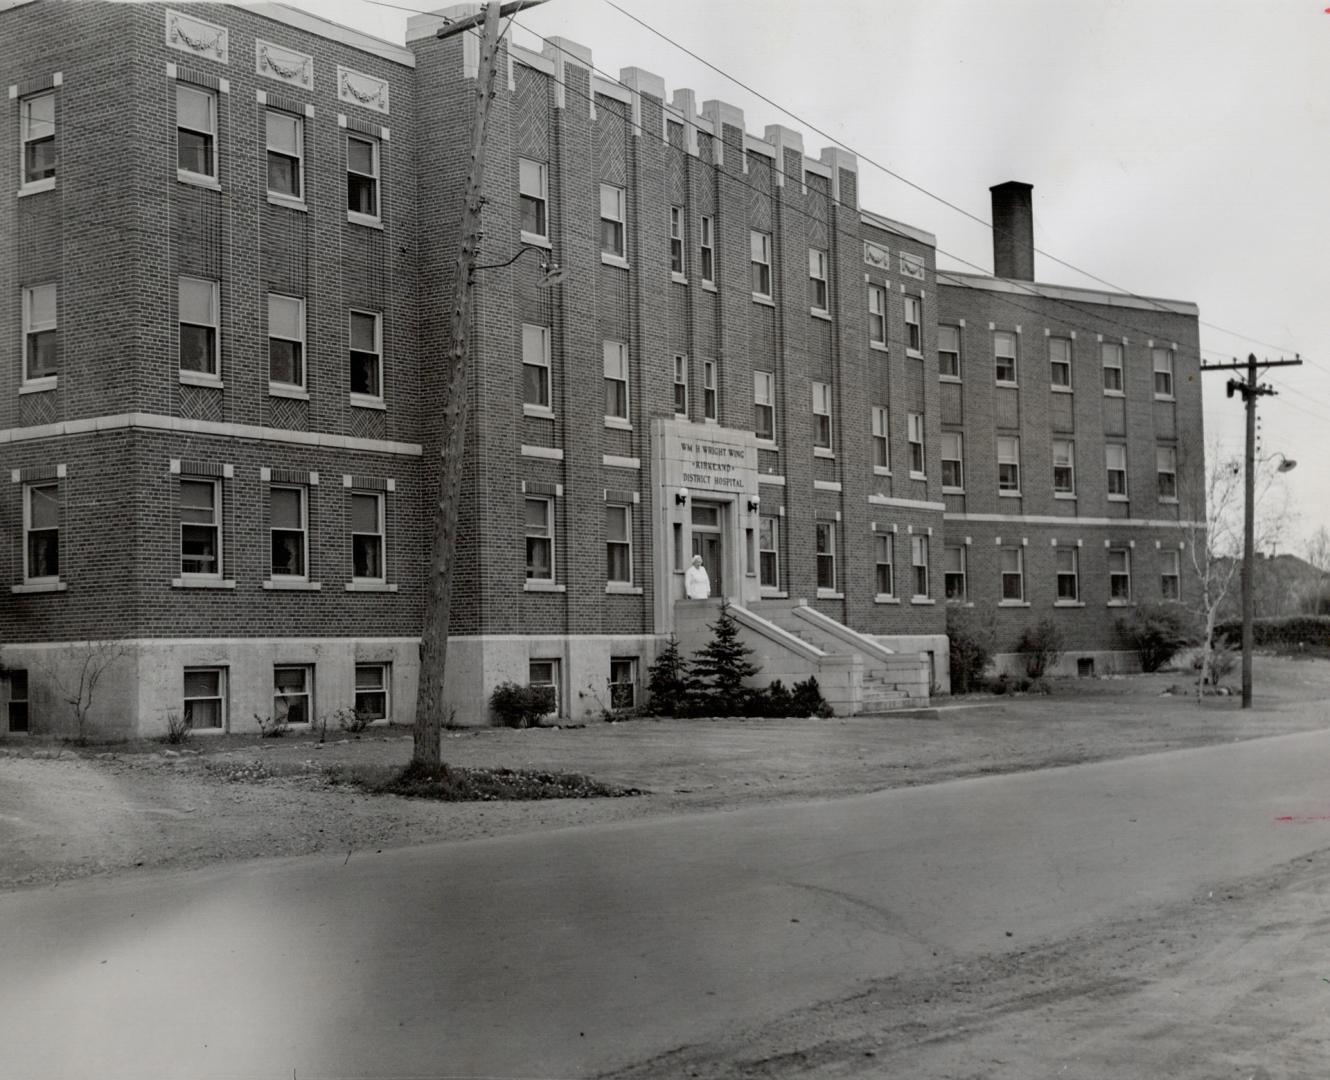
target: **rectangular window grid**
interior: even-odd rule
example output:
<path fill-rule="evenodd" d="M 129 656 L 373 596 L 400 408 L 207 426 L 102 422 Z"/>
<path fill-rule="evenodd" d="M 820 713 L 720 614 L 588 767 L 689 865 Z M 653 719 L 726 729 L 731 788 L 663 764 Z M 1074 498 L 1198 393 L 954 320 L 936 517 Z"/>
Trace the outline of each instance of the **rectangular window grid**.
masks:
<path fill-rule="evenodd" d="M 603 343 L 603 364 L 606 400 L 605 416 L 627 421 L 629 417 L 629 382 L 628 353 L 626 343 L 607 341 Z"/>
<path fill-rule="evenodd" d="M 1102 342 L 1101 347 L 1101 356 L 1103 368 L 1103 383 L 1105 392 L 1109 394 L 1122 394 L 1124 389 L 1123 374 L 1123 347 L 1120 343 Z"/>
<path fill-rule="evenodd" d="M 1055 549 L 1056 585 L 1056 599 L 1062 602 L 1077 602 L 1079 598 L 1078 552 L 1075 547 L 1061 546 Z"/>
<path fill-rule="evenodd" d="M 59 580 L 60 566 L 59 521 L 59 483 L 28 484 L 24 492 L 24 577 L 27 582 L 52 582 Z"/>
<path fill-rule="evenodd" d="M 684 208 L 680 206 L 671 206 L 670 211 L 669 223 L 670 233 L 670 267 L 672 274 L 683 275 L 685 271 L 683 224 Z"/>
<path fill-rule="evenodd" d="M 820 382 L 812 382 L 813 447 L 830 450 L 832 446 L 831 384 Z"/>
<path fill-rule="evenodd" d="M 828 255 L 825 250 L 809 249 L 810 305 L 813 310 L 820 312 L 827 312 L 829 303 L 828 288 Z"/>
<path fill-rule="evenodd" d="M 550 352 L 549 327 L 522 324 L 522 383 L 523 403 L 540 409 L 548 409 L 551 403 L 550 390 Z"/>
<path fill-rule="evenodd" d="M 200 177 L 215 181 L 217 176 L 216 145 L 217 96 L 213 91 L 177 82 L 176 87 L 177 134 L 177 170 L 182 179 Z"/>
<path fill-rule="evenodd" d="M 1119 444 L 1106 444 L 1105 449 L 1107 472 L 1107 491 L 1110 498 L 1127 499 L 1127 449 L 1125 445 Z"/>
<path fill-rule="evenodd" d="M 872 411 L 872 434 L 873 464 L 875 469 L 885 471 L 890 469 L 889 428 L 888 409 L 884 406 L 873 406 Z"/>
<path fill-rule="evenodd" d="M 221 546 L 222 525 L 221 502 L 221 486 L 218 481 L 198 479 L 181 479 L 180 484 L 180 570 L 182 575 L 218 578 L 222 577 Z"/>
<path fill-rule="evenodd" d="M 715 284 L 714 247 L 714 221 L 712 217 L 703 215 L 700 219 L 700 268 L 703 284 Z"/>
<path fill-rule="evenodd" d="M 1019 438 L 998 436 L 997 440 L 998 486 L 999 493 L 1020 494 Z"/>
<path fill-rule="evenodd" d="M 269 293 L 268 298 L 268 331 L 269 337 L 270 383 L 303 389 L 305 381 L 304 350 L 305 332 L 304 299 Z"/>
<path fill-rule="evenodd" d="M 632 563 L 631 552 L 632 526 L 631 507 L 626 505 L 612 505 L 606 505 L 607 581 L 612 583 L 632 584 Z"/>
<path fill-rule="evenodd" d="M 355 668 L 354 708 L 358 717 L 371 722 L 390 719 L 391 665 L 384 663 L 358 663 Z"/>
<path fill-rule="evenodd" d="M 963 437 L 961 432 L 943 432 L 941 436 L 941 457 L 942 483 L 944 490 L 962 491 L 964 487 L 963 444 Z"/>
<path fill-rule="evenodd" d="M 20 103 L 20 129 L 22 148 L 22 188 L 37 189 L 54 183 L 57 163 L 56 156 L 55 92 L 47 92 L 22 99 Z"/>
<path fill-rule="evenodd" d="M 887 349 L 886 289 L 881 286 L 868 285 L 868 325 L 870 346 L 882 349 Z"/>
<path fill-rule="evenodd" d="M 553 582 L 554 578 L 554 554 L 553 499 L 541 497 L 526 497 L 525 502 L 526 576 L 528 580 Z"/>
<path fill-rule="evenodd" d="M 945 597 L 948 601 L 963 602 L 967 599 L 966 586 L 966 548 L 960 545 L 946 545 L 944 549 L 944 587 Z"/>
<path fill-rule="evenodd" d="M 274 578 L 307 579 L 308 529 L 308 494 L 306 488 L 273 485 L 269 492 L 271 573 Z"/>
<path fill-rule="evenodd" d="M 907 413 L 907 438 L 909 454 L 910 475 L 915 478 L 922 478 L 925 474 L 925 440 L 924 417 L 922 413 Z"/>
<path fill-rule="evenodd" d="M 760 587 L 770 589 L 778 589 L 780 581 L 779 568 L 779 549 L 780 521 L 778 517 L 773 515 L 761 515 L 759 523 L 758 541 L 759 561 L 759 575 Z"/>
<path fill-rule="evenodd" d="M 1060 494 L 1075 494 L 1074 463 L 1074 444 L 1069 440 L 1052 440 L 1053 492 Z"/>
<path fill-rule="evenodd" d="M 305 665 L 274 666 L 273 721 L 290 725 L 308 725 L 313 717 L 312 703 L 313 669 Z"/>
<path fill-rule="evenodd" d="M 993 333 L 993 344 L 995 360 L 995 381 L 1000 384 L 1014 385 L 1017 381 L 1017 350 L 1016 335 L 1009 332 L 998 331 Z"/>
<path fill-rule="evenodd" d="M 1158 496 L 1161 501 L 1175 502 L 1178 496 L 1177 481 L 1177 448 L 1166 446 L 1158 446 L 1156 451 L 1157 489 Z"/>
<path fill-rule="evenodd" d="M 268 193 L 289 199 L 302 200 L 304 195 L 303 154 L 304 137 L 303 118 L 282 111 L 268 110 L 265 115 L 268 182 Z"/>
<path fill-rule="evenodd" d="M 1166 600 L 1180 600 L 1180 553 L 1175 550 L 1163 550 L 1161 554 L 1161 597 Z"/>
<path fill-rule="evenodd" d="M 12 669 L 8 672 L 9 690 L 9 699 L 7 709 L 8 732 L 17 734 L 30 732 L 29 691 L 28 673 L 26 669 Z"/>
<path fill-rule="evenodd" d="M 1056 388 L 1071 389 L 1071 379 L 1072 341 L 1066 338 L 1050 337 L 1049 342 L 1049 349 L 1051 373 L 1051 385 Z"/>
<path fill-rule="evenodd" d="M 1172 350 L 1165 348 L 1153 348 L 1152 353 L 1154 384 L 1154 397 L 1161 399 L 1172 399 L 1174 395 L 1174 354 Z"/>
<path fill-rule="evenodd" d="M 938 336 L 939 375 L 946 378 L 960 378 L 960 330 L 959 326 L 939 325 Z"/>
<path fill-rule="evenodd" d="M 633 709 L 637 702 L 638 662 L 637 657 L 612 657 L 610 661 L 610 670 L 608 682 L 610 706 L 614 711 Z"/>
<path fill-rule="evenodd" d="M 890 533 L 874 534 L 875 586 L 876 595 L 888 598 L 895 596 L 894 579 L 894 535 Z"/>
<path fill-rule="evenodd" d="M 674 356 L 673 405 L 674 415 L 686 418 L 688 410 L 688 393 L 687 360 L 686 356 L 680 355 Z"/>
<path fill-rule="evenodd" d="M 1019 547 L 1005 547 L 1000 549 L 1001 599 L 1007 602 L 1024 602 L 1023 579 L 1023 549 Z"/>
<path fill-rule="evenodd" d="M 57 337 L 58 333 L 57 288 L 56 284 L 43 284 L 23 288 L 24 381 L 56 377 L 58 370 Z"/>
<path fill-rule="evenodd" d="M 547 164 L 519 158 L 519 181 L 520 231 L 530 237 L 543 240 L 548 238 L 548 181 Z"/>
<path fill-rule="evenodd" d="M 350 518 L 352 549 L 352 578 L 357 581 L 381 582 L 386 580 L 384 552 L 384 500 L 381 494 L 376 492 L 353 492 L 350 497 Z"/>
<path fill-rule="evenodd" d="M 376 222 L 380 219 L 380 142 L 372 137 L 348 132 L 346 136 L 347 176 L 347 207 L 348 217 Z"/>
<path fill-rule="evenodd" d="M 605 184 L 600 184 L 600 225 L 602 254 L 621 259 L 625 257 L 625 189 Z"/>
<path fill-rule="evenodd" d="M 220 667 L 188 668 L 183 669 L 182 713 L 185 726 L 190 730 L 207 730 L 220 731 L 226 728 L 226 670 Z"/>
<path fill-rule="evenodd" d="M 765 440 L 774 440 L 774 372 L 754 371 L 754 430 L 757 438 Z"/>
<path fill-rule="evenodd" d="M 772 294 L 771 234 L 752 230 L 750 234 L 751 284 L 753 295 L 769 299 Z"/>
<path fill-rule="evenodd" d="M 376 312 L 349 311 L 350 394 L 381 400 L 383 395 L 382 378 L 382 316 Z"/>
<path fill-rule="evenodd" d="M 836 587 L 835 524 L 831 522 L 817 522 L 815 527 L 816 567 L 817 587 L 821 590 L 835 591 Z"/>
<path fill-rule="evenodd" d="M 930 597 L 929 562 L 929 537 L 925 535 L 911 535 L 911 558 L 913 574 L 913 595 L 917 599 Z"/>
<path fill-rule="evenodd" d="M 904 299 L 904 312 L 906 332 L 906 346 L 908 354 L 914 356 L 922 356 L 922 303 L 919 297 L 907 295 Z"/>
<path fill-rule="evenodd" d="M 211 376 L 219 375 L 218 354 L 219 324 L 219 284 L 215 281 L 183 276 L 178 279 L 179 359 L 180 370 Z"/>
<path fill-rule="evenodd" d="M 718 416 L 717 381 L 716 362 L 709 360 L 703 360 L 704 418 L 710 420 L 716 420 Z"/>
<path fill-rule="evenodd" d="M 1130 577 L 1130 550 L 1123 548 L 1108 550 L 1109 584 L 1109 594 L 1110 602 L 1129 603 L 1131 598 Z"/>

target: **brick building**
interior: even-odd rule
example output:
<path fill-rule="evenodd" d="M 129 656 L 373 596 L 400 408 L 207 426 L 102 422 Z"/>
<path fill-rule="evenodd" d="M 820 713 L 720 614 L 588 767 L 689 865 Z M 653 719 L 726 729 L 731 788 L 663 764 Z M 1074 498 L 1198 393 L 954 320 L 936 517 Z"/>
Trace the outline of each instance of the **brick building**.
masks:
<path fill-rule="evenodd" d="M 1013 252 L 996 279 L 937 273 L 932 235 L 859 208 L 857 161 L 837 148 L 807 158 L 799 133 L 774 125 L 755 138 L 735 107 L 676 90 L 639 68 L 605 79 L 580 45 L 554 40 L 540 54 L 507 47 L 492 116 L 462 524 L 448 679 L 459 722 L 485 722 L 484 697 L 502 679 L 555 683 L 560 713 L 581 716 L 639 699 L 646 668 L 666 634 L 699 639 L 715 603 L 683 599 L 683 568 L 698 553 L 773 677 L 815 675 L 842 711 L 922 699 L 945 678 L 946 599 L 996 611 L 1004 636 L 1048 613 L 1065 623 L 1079 658 L 1121 663 L 1103 608 L 1164 592 L 1178 509 L 1162 493 L 1164 452 L 1199 470 L 1200 403 L 1194 307 L 1032 284 L 1028 229 L 999 228 Z M 118 642 L 91 712 L 100 731 L 153 734 L 178 714 L 198 728 L 245 729 L 272 715 L 303 723 L 347 707 L 407 722 L 413 710 L 443 356 L 477 59 L 472 36 L 436 41 L 439 16 L 413 17 L 403 48 L 279 5 L 122 5 L 42 1 L 0 4 L 0 61 L 10 109 L 1 126 L 0 263 L 0 542 L 11 581 L 3 619 L 8 729 L 68 730 L 67 696 L 97 641 Z M 1101 381 L 1118 345 L 1121 393 Z M 1066 551 L 1076 552 L 1075 595 L 1064 584 Z M 1063 444 L 1074 443 L 1074 483 L 1066 483 Z M 1023 575 L 1018 595 L 1009 576 L 1013 549 Z"/>

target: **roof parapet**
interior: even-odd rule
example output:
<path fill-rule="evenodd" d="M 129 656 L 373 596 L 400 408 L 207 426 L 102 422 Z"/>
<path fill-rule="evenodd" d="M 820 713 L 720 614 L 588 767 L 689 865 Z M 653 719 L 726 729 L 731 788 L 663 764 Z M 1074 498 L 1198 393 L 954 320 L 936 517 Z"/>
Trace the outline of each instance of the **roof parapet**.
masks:
<path fill-rule="evenodd" d="M 805 187 L 802 169 L 804 155 L 803 134 L 780 124 L 766 125 L 763 139 L 774 146 L 776 151 L 775 182 L 778 187 L 784 186 L 787 179 L 785 168 L 785 151 L 789 149 L 797 151 L 800 162 L 800 172 L 797 178 L 801 188 Z"/>

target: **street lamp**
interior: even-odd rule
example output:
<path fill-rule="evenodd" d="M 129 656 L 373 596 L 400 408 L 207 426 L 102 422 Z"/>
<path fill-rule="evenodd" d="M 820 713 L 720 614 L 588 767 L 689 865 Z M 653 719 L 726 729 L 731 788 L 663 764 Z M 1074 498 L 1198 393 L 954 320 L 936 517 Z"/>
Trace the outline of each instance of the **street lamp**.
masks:
<path fill-rule="evenodd" d="M 1250 708 L 1252 700 L 1252 657 L 1254 645 L 1253 623 L 1254 517 L 1254 477 L 1256 464 L 1265 464 L 1277 457 L 1281 460 L 1275 470 L 1280 473 L 1287 473 L 1296 467 L 1297 462 L 1278 452 L 1257 461 L 1251 453 L 1251 445 L 1249 442 L 1245 483 L 1244 527 L 1244 554 L 1241 584 L 1242 614 L 1242 709 Z"/>

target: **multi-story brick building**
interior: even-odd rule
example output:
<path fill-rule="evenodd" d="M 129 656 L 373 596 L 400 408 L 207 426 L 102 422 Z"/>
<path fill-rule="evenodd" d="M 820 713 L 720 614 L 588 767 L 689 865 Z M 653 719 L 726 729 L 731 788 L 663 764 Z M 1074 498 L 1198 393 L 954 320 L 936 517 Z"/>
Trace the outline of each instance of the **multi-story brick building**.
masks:
<path fill-rule="evenodd" d="M 1146 575 L 1167 576 L 1177 506 L 1160 497 L 1165 450 L 1200 445 L 1194 308 L 1029 283 L 1029 270 L 999 266 L 999 279 L 937 273 L 932 235 L 859 208 L 857 161 L 841 149 L 806 158 L 799 133 L 776 125 L 753 137 L 735 107 L 676 91 L 640 68 L 603 78 L 582 46 L 554 40 L 539 54 L 507 46 L 490 124 L 483 268 L 478 274 L 471 413 L 448 682 L 459 721 L 483 722 L 487 692 L 502 679 L 555 683 L 560 713 L 579 716 L 639 698 L 646 667 L 669 632 L 691 642 L 713 610 L 683 599 L 683 569 L 694 553 L 708 565 L 714 595 L 729 597 L 769 676 L 815 674 L 842 710 L 919 698 L 944 681 L 946 599 L 997 610 L 1004 635 L 1047 613 L 1065 623 L 1079 658 L 1114 654 L 1103 606 L 1151 594 Z M 175 712 L 199 728 L 246 729 L 268 715 L 303 722 L 345 707 L 406 721 L 412 715 L 444 350 L 477 60 L 472 36 L 436 40 L 439 16 L 414 17 L 402 48 L 278 5 L 115 5 L 38 0 L 0 9 L 0 59 L 10 110 L 1 127 L 0 237 L 0 454 L 11 479 L 0 495 L 11 582 L 3 619 L 9 729 L 67 730 L 65 694 L 98 641 L 120 642 L 95 698 L 92 721 L 103 731 L 153 733 Z M 1121 393 L 1104 390 L 1100 366 L 1120 344 Z M 1076 552 L 1074 596 L 1063 582 L 1065 551 Z M 1066 387 L 1050 351 L 1068 342 Z M 1068 492 L 1062 456 L 1070 442 L 1076 470 Z M 1020 592 L 1010 582 L 1012 550 L 1020 559 Z"/>

